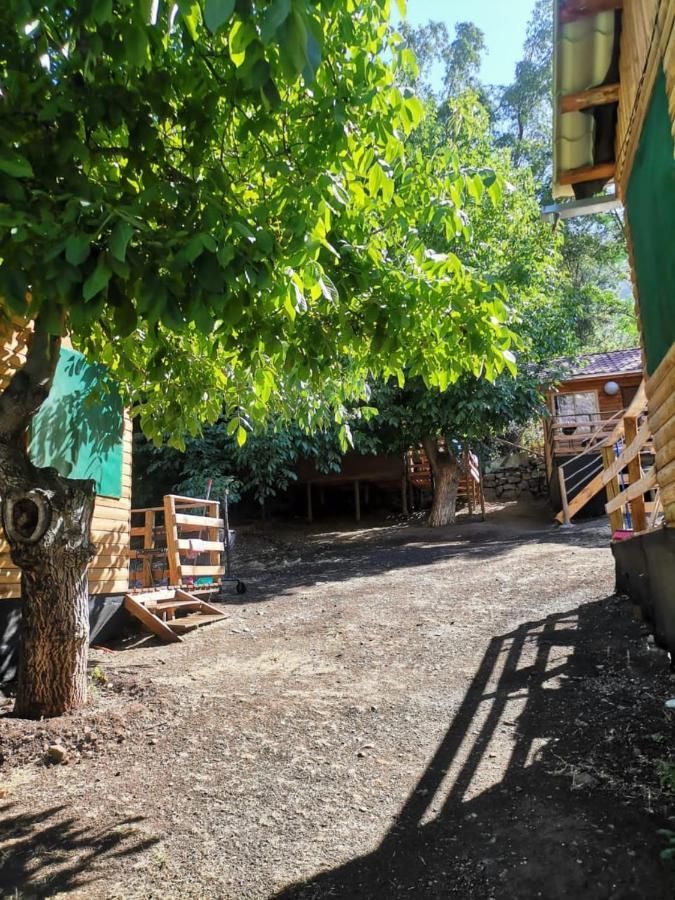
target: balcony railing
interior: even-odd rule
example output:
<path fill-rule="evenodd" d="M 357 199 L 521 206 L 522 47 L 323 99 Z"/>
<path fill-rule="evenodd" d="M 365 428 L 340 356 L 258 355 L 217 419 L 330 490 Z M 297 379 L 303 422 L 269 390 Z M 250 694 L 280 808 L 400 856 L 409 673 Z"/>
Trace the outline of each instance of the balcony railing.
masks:
<path fill-rule="evenodd" d="M 618 410 L 610 416 L 606 413 L 587 413 L 572 415 L 552 415 L 546 421 L 546 437 L 553 456 L 574 456 L 581 452 L 603 444 L 616 425 L 618 419 L 622 417 L 624 410 Z"/>

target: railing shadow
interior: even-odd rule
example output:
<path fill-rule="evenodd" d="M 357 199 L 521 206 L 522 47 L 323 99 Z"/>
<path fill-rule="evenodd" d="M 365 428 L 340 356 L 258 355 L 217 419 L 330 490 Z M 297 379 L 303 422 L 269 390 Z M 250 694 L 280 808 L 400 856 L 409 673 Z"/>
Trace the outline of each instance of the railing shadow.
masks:
<path fill-rule="evenodd" d="M 666 866 L 660 866 L 657 827 L 665 825 L 638 802 L 617 804 L 616 797 L 583 788 L 589 776 L 581 760 L 590 759 L 599 729 L 582 728 L 592 715 L 613 716 L 602 705 L 595 714 L 579 682 L 595 678 L 599 647 L 584 646 L 584 628 L 599 602 L 523 625 L 491 641 L 450 727 L 387 834 L 373 852 L 276 893 L 276 900 L 435 898 L 461 897 L 465 900 L 482 900 L 489 897 L 548 898 L 672 898 L 674 886 Z M 504 730 L 513 734 L 510 750 L 488 754 Z M 602 855 L 611 847 L 611 858 Z"/>
<path fill-rule="evenodd" d="M 156 845 L 158 838 L 139 835 L 137 826 L 143 817 L 134 817 L 109 827 L 94 825 L 90 828 L 84 827 L 65 805 L 55 806 L 39 812 L 14 812 L 15 804 L 9 803 L 0 808 L 0 897 L 20 897 L 45 898 L 89 887 L 104 876 L 105 861 L 121 857 L 132 857 Z"/>

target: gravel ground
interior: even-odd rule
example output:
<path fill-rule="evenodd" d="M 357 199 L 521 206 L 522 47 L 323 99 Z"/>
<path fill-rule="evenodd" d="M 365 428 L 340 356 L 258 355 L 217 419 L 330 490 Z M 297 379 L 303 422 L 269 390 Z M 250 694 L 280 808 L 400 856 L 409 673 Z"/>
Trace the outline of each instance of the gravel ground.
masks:
<path fill-rule="evenodd" d="M 0 897 L 311 899 L 327 898 L 673 898 L 672 864 L 661 861 L 659 828 L 675 828 L 672 802 L 660 786 L 657 765 L 672 752 L 675 727 L 664 718 L 663 701 L 675 693 L 664 654 L 651 648 L 626 599 L 613 597 L 613 566 L 604 523 L 563 531 L 549 525 L 540 510 L 526 513 L 512 506 L 491 511 L 490 519 L 433 531 L 416 522 L 365 522 L 360 530 L 328 531 L 335 523 L 257 530 L 239 535 L 239 564 L 250 591 L 224 605 L 229 619 L 189 634 L 181 645 L 161 645 L 150 639 L 127 641 L 110 652 L 92 651 L 92 702 L 84 712 L 48 722 L 26 722 L 6 716 L 0 724 Z M 46 762 L 45 750 L 54 743 L 64 747 L 65 762 Z"/>

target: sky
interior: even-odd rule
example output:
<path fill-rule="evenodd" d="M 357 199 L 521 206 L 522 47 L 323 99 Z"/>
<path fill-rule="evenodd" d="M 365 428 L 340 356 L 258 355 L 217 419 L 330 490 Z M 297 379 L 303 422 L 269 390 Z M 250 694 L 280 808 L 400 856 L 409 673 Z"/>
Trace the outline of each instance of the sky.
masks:
<path fill-rule="evenodd" d="M 430 20 L 444 21 L 453 35 L 456 22 L 472 21 L 484 32 L 487 49 L 481 72 L 482 81 L 491 84 L 506 84 L 513 80 L 515 64 L 521 56 L 527 21 L 534 5 L 534 0 L 407 0 L 407 20 L 412 24 L 423 24 Z"/>

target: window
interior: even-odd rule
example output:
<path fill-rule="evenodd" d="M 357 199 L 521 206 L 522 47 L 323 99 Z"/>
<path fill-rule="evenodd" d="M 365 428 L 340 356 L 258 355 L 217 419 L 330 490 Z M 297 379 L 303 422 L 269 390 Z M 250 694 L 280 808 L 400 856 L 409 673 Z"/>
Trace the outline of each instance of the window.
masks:
<path fill-rule="evenodd" d="M 570 434 L 590 431 L 593 425 L 598 419 L 599 409 L 597 391 L 562 394 L 555 395 L 556 414 L 558 415 L 560 424 L 569 423 L 570 429 L 564 428 L 562 432 Z"/>

